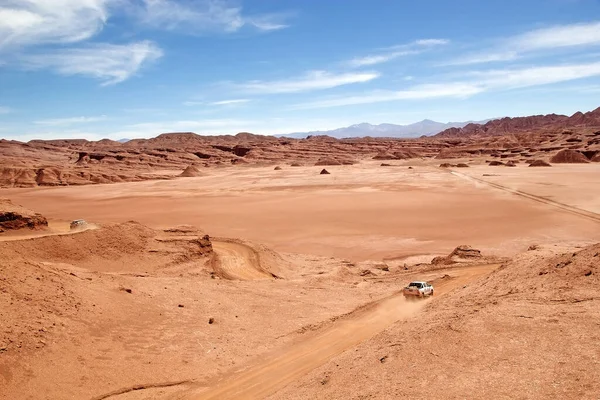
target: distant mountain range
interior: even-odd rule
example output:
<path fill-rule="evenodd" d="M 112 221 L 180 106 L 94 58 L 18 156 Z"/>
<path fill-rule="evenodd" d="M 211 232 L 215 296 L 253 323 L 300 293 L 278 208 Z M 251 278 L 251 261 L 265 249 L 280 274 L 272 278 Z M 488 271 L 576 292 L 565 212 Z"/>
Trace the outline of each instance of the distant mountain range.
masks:
<path fill-rule="evenodd" d="M 472 123 L 484 123 L 490 120 L 478 121 L 456 122 L 442 123 L 427 119 L 419 122 L 407 125 L 401 125 L 382 123 L 384 124 L 374 125 L 367 123 L 362 123 L 327 131 L 300 132 L 280 135 L 277 137 L 300 138 L 304 138 L 311 136 L 325 135 L 336 138 L 375 137 L 406 138 L 415 138 L 425 135 L 427 136 L 434 135 L 450 128 L 461 128 Z"/>
<path fill-rule="evenodd" d="M 528 116 L 511 118 L 507 117 L 499 119 L 491 120 L 485 123 L 470 123 L 461 127 L 452 127 L 436 134 L 436 137 L 443 138 L 471 137 L 476 136 L 501 136 L 509 133 L 530 132 L 536 131 L 542 129 L 561 129 L 577 127 L 596 127 L 600 126 L 600 107 L 596 109 L 588 112 L 577 112 L 570 116 L 554 114 Z"/>

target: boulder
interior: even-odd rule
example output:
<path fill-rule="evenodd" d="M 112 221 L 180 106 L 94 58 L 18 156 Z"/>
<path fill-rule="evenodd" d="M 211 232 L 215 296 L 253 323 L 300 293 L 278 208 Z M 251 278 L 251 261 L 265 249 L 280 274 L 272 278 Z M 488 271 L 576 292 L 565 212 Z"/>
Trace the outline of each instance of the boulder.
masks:
<path fill-rule="evenodd" d="M 322 169 L 320 173 L 321 175 L 330 174 L 330 171 L 329 173 L 326 169 Z"/>

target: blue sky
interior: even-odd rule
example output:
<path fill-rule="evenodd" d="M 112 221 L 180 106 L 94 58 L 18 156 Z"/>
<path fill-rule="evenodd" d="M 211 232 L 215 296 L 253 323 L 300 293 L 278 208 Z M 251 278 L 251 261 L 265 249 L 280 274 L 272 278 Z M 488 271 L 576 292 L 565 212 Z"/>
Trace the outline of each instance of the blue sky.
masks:
<path fill-rule="evenodd" d="M 331 129 L 362 122 L 407 124 L 427 118 L 442 122 L 549 113 L 571 114 L 600 107 L 600 1 L 594 0 L 422 0 L 418 1 L 350 0 L 343 1 L 227 0 L 0 0 L 0 137 L 19 140 L 38 138 L 119 138 L 150 137 L 169 131 L 192 131 L 202 134 L 236 133 L 240 131 L 268 134 Z"/>

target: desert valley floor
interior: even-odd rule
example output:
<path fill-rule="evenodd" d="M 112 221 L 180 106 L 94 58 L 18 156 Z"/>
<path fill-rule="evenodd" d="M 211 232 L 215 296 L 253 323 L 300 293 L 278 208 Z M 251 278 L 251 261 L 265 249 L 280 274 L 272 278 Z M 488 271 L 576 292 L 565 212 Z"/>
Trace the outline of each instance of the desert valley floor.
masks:
<path fill-rule="evenodd" d="M 435 398 L 598 398 L 600 394 L 600 206 L 600 163 L 555 165 L 551 168 L 493 167 L 481 162 L 466 168 L 440 168 L 436 160 L 410 159 L 383 166 L 377 161 L 326 167 L 330 174 L 320 176 L 321 166 L 234 166 L 207 168 L 197 177 L 77 186 L 2 189 L 1 197 L 48 217 L 47 230 L 0 233 L 0 399 L 201 399 L 248 398 L 294 399 Z M 419 302 L 406 301 L 399 292 L 412 279 L 430 280 L 437 289 L 435 297 Z M 69 221 L 82 218 L 90 223 L 89 229 L 70 233 Z M 178 175 L 181 169 L 157 171 L 163 176 Z"/>

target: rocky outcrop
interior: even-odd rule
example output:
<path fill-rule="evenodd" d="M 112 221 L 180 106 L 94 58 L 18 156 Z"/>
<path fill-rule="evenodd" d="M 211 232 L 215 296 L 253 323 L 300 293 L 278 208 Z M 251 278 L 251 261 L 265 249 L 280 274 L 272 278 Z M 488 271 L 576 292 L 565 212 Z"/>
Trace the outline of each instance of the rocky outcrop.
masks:
<path fill-rule="evenodd" d="M 31 229 L 42 229 L 47 227 L 48 223 L 46 218 L 40 214 L 34 212 L 23 207 L 13 204 L 9 199 L 0 199 L 0 232 L 12 230 L 17 230 L 26 228 Z"/>
<path fill-rule="evenodd" d="M 475 249 L 468 245 L 462 245 L 457 247 L 447 256 L 443 256 L 435 257 L 431 262 L 431 264 L 438 265 L 444 265 L 456 263 L 472 262 L 476 261 L 480 261 L 483 257 L 480 250 Z"/>
<path fill-rule="evenodd" d="M 560 151 L 550 159 L 550 163 L 586 163 L 590 161 L 584 154 L 578 151 L 569 149 L 565 149 Z"/>
<path fill-rule="evenodd" d="M 421 157 L 421 154 L 413 150 L 407 149 L 405 150 L 401 150 L 392 152 L 388 151 L 380 151 L 377 155 L 373 157 L 373 160 L 399 160 L 416 158 Z"/>
<path fill-rule="evenodd" d="M 355 162 L 352 160 L 345 158 L 323 157 L 325 158 L 320 158 L 315 164 L 315 166 L 328 166 L 349 165 L 353 165 Z"/>

